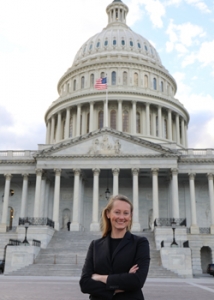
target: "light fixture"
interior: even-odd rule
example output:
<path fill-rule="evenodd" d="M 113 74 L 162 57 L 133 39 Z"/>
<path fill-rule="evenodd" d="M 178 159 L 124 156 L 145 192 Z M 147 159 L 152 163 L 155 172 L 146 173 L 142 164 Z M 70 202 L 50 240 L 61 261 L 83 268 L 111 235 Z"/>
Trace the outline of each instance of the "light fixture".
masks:
<path fill-rule="evenodd" d="M 23 242 L 23 244 L 28 245 L 29 245 L 29 243 L 27 239 L 27 232 L 29 225 L 30 225 L 28 221 L 26 221 L 24 225 L 25 229 L 25 238 Z"/>
<path fill-rule="evenodd" d="M 171 243 L 171 247 L 178 247 L 178 244 L 176 243 L 175 236 L 176 223 L 174 217 L 173 220 L 171 223 L 172 228 L 173 232 L 173 242 Z"/>
<path fill-rule="evenodd" d="M 105 197 L 108 202 L 110 195 L 110 191 L 108 187 L 108 172 L 109 172 L 107 169 L 107 187 L 105 193 Z"/>
<path fill-rule="evenodd" d="M 14 190 L 12 189 L 10 189 L 10 196 L 13 196 L 14 194 Z"/>

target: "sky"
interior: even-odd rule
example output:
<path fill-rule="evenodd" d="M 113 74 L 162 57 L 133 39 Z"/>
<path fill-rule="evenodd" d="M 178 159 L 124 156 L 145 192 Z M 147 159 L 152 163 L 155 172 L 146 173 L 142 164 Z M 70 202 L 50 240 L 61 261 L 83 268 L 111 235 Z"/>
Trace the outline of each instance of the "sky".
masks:
<path fill-rule="evenodd" d="M 88 38 L 101 31 L 107 24 L 106 8 L 113 0 L 0 0 L 0 150 L 37 150 L 39 144 L 44 144 L 46 131 L 44 119 L 44 114 L 53 101 L 58 98 L 57 85 L 60 78 L 72 64 L 75 54 Z M 178 90 L 175 97 L 185 106 L 191 116 L 188 131 L 189 148 L 214 148 L 214 0 L 122 0 L 129 8 L 127 23 L 134 31 L 140 34 L 150 41 L 159 53 L 163 64 L 177 82 Z"/>

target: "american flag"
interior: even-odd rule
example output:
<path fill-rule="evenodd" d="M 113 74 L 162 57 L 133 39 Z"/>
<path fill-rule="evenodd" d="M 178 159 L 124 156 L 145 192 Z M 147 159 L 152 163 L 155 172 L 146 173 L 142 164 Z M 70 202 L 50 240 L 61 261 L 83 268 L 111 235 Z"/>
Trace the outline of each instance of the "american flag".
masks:
<path fill-rule="evenodd" d="M 100 90 L 107 89 L 107 78 L 105 77 L 106 78 L 101 78 L 97 79 L 95 85 L 94 84 L 95 89 Z"/>

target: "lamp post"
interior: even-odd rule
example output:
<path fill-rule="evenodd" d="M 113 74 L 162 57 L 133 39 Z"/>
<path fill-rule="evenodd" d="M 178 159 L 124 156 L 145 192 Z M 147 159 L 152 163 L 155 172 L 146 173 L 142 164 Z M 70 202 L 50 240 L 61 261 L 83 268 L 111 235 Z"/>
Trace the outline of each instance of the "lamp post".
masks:
<path fill-rule="evenodd" d="M 173 242 L 171 243 L 171 247 L 178 247 L 178 243 L 177 245 L 175 238 L 175 235 L 176 223 L 174 218 L 173 221 L 171 223 L 172 228 L 173 232 Z"/>
<path fill-rule="evenodd" d="M 105 196 L 108 202 L 110 196 L 110 192 L 108 186 L 105 192 Z"/>
<path fill-rule="evenodd" d="M 23 242 L 23 244 L 28 245 L 29 245 L 29 243 L 27 239 L 27 231 L 29 226 L 29 222 L 25 222 L 24 226 L 25 228 L 25 238 Z"/>

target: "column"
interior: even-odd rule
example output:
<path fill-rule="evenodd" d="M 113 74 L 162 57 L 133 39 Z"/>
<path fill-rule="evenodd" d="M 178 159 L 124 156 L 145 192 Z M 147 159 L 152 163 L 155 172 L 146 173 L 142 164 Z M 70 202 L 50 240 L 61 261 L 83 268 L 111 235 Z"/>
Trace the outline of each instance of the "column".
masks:
<path fill-rule="evenodd" d="M 61 112 L 58 113 L 57 124 L 57 131 L 56 138 L 56 142 L 59 142 L 61 139 L 61 134 L 62 128 L 60 127 L 62 127 Z"/>
<path fill-rule="evenodd" d="M 123 126 L 122 125 L 122 100 L 118 100 L 118 131 L 122 131 Z"/>
<path fill-rule="evenodd" d="M 55 180 L 54 195 L 53 212 L 53 216 L 54 226 L 55 230 L 59 231 L 60 227 L 59 224 L 59 211 L 60 193 L 60 183 L 61 169 L 55 169 Z"/>
<path fill-rule="evenodd" d="M 43 170 L 41 169 L 36 169 L 36 184 L 35 193 L 34 210 L 34 218 L 37 218 L 41 216 L 39 216 L 40 208 L 40 203 L 41 187 L 41 182 Z"/>
<path fill-rule="evenodd" d="M 185 136 L 185 147 L 188 148 L 188 144 L 187 131 L 187 126 L 188 125 L 184 124 Z"/>
<path fill-rule="evenodd" d="M 149 136 L 150 134 L 150 104 L 146 103 L 146 135 Z"/>
<path fill-rule="evenodd" d="M 167 123 L 168 127 L 167 125 L 168 129 L 167 127 L 168 135 L 168 139 L 171 140 L 172 140 L 172 117 L 171 110 L 168 110 L 168 121 Z"/>
<path fill-rule="evenodd" d="M 5 182 L 4 195 L 3 200 L 4 200 L 3 204 L 2 213 L 2 217 L 0 227 L 0 232 L 6 232 L 7 230 L 7 225 L 8 209 L 9 201 L 10 191 L 10 187 L 12 175 L 10 174 L 5 174 Z"/>
<path fill-rule="evenodd" d="M 39 205 L 40 209 L 39 215 L 42 219 L 44 217 L 45 201 L 46 185 L 46 174 L 44 174 L 42 175 L 41 186 L 40 202 L 40 207 Z"/>
<path fill-rule="evenodd" d="M 51 125 L 50 120 L 48 120 L 47 123 L 46 139 L 46 144 L 50 144 L 50 139 Z"/>
<path fill-rule="evenodd" d="M 68 139 L 69 138 L 69 134 L 70 120 L 70 108 L 67 108 L 66 110 L 66 114 L 65 129 L 65 139 Z"/>
<path fill-rule="evenodd" d="M 178 187 L 178 169 L 174 168 L 176 169 L 171 169 L 172 173 L 172 218 L 179 218 L 179 204 Z"/>
<path fill-rule="evenodd" d="M 176 114 L 176 140 L 177 144 L 180 144 L 180 127 L 179 120 L 179 116 L 180 115 Z"/>
<path fill-rule="evenodd" d="M 113 170 L 112 168 L 113 178 L 113 196 L 118 195 L 119 193 L 119 175 L 120 169 L 114 168 Z"/>
<path fill-rule="evenodd" d="M 137 232 L 141 231 L 139 220 L 139 192 L 138 179 L 139 169 L 135 168 L 133 170 L 132 168 L 133 184 L 133 218 L 132 231 L 137 231 Z"/>
<path fill-rule="evenodd" d="M 182 137 L 182 142 L 181 142 L 184 147 L 186 147 L 186 142 L 185 133 L 184 120 L 182 117 L 181 123 Z"/>
<path fill-rule="evenodd" d="M 199 228 L 197 224 L 197 215 L 196 208 L 195 191 L 195 178 L 196 174 L 194 173 L 189 173 L 189 179 L 190 193 L 191 211 L 191 226 L 190 228 L 191 234 L 199 234 Z"/>
<path fill-rule="evenodd" d="M 81 104 L 77 105 L 77 114 L 76 127 L 77 125 L 76 130 L 76 136 L 80 136 L 80 131 L 81 125 L 80 127 L 81 117 L 81 105 L 79 105 Z"/>
<path fill-rule="evenodd" d="M 49 201 L 50 185 L 50 181 L 48 178 L 46 181 L 45 197 L 44 212 L 44 217 L 50 218 L 51 218 L 52 220 L 52 216 L 50 217 L 49 212 Z"/>
<path fill-rule="evenodd" d="M 80 178 L 81 170 L 79 169 L 74 169 L 74 183 L 73 200 L 73 211 L 72 222 L 70 225 L 70 231 L 80 231 L 80 222 L 79 218 L 80 214 L 80 192 L 79 194 L 80 188 Z"/>
<path fill-rule="evenodd" d="M 162 109 L 159 105 L 158 110 L 158 137 L 161 138 L 162 138 Z"/>
<path fill-rule="evenodd" d="M 212 173 L 208 173 L 207 175 L 208 179 L 209 195 L 210 200 L 210 204 L 211 220 L 211 224 L 210 231 L 211 229 L 211 234 L 214 234 L 214 194 L 213 179 L 213 175 Z"/>
<path fill-rule="evenodd" d="M 154 112 L 153 111 L 151 115 L 151 120 L 152 123 L 151 126 L 152 124 L 151 129 L 152 133 L 151 131 L 152 136 L 156 136 L 156 113 Z"/>
<path fill-rule="evenodd" d="M 23 178 L 22 194 L 21 203 L 20 218 L 24 218 L 27 217 L 26 214 L 26 206 L 27 202 L 28 186 L 28 182 L 29 174 L 22 174 Z"/>
<path fill-rule="evenodd" d="M 136 101 L 132 101 L 132 121 L 133 119 L 132 124 L 132 134 L 135 135 L 136 135 Z"/>
<path fill-rule="evenodd" d="M 94 121 L 94 115 L 93 117 L 94 113 L 94 102 L 90 102 L 90 113 L 89 128 L 89 132 L 92 132 L 94 129 L 93 123 Z"/>
<path fill-rule="evenodd" d="M 151 170 L 152 172 L 152 186 L 153 202 L 153 218 L 152 231 L 154 228 L 154 221 L 159 218 L 159 201 L 158 184 L 158 173 L 159 169 L 155 168 Z"/>
<path fill-rule="evenodd" d="M 94 178 L 93 183 L 93 199 L 92 216 L 92 222 L 90 225 L 90 231 L 98 231 L 100 230 L 99 223 L 99 215 L 98 217 L 99 209 L 99 177 L 100 169 L 93 169 Z"/>
<path fill-rule="evenodd" d="M 54 138 L 55 124 L 55 116 L 52 116 L 51 121 L 51 132 L 50 143 L 53 144 L 54 142 Z"/>

